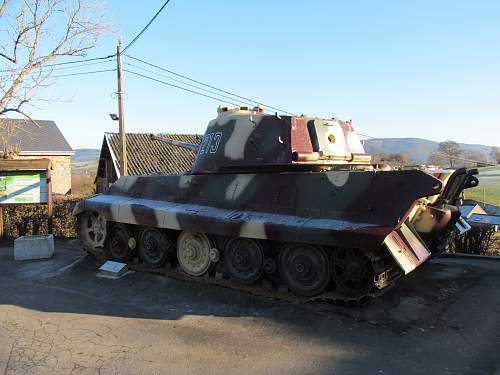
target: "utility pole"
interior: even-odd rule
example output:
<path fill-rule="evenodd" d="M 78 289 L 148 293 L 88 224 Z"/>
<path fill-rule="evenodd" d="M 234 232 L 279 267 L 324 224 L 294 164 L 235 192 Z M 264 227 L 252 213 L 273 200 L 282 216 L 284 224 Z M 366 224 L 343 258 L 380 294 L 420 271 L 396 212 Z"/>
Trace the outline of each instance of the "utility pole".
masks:
<path fill-rule="evenodd" d="M 117 91 L 118 105 L 119 127 L 120 153 L 120 172 L 121 176 L 128 176 L 126 143 L 125 124 L 123 105 L 122 78 L 121 50 L 121 37 L 118 42 L 117 49 L 117 71 L 118 87 Z"/>

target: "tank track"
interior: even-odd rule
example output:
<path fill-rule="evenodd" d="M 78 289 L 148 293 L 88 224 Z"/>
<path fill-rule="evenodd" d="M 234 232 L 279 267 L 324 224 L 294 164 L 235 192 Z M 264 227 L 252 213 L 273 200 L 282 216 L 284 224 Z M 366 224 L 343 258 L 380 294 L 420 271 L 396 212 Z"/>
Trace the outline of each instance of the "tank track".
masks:
<path fill-rule="evenodd" d="M 221 267 L 217 267 L 204 275 L 199 277 L 190 276 L 180 269 L 179 265 L 168 260 L 164 266 L 157 268 L 142 264 L 137 255 L 127 263 L 130 269 L 137 271 L 164 275 L 178 280 L 192 282 L 204 285 L 214 285 L 248 293 L 256 296 L 299 304 L 315 302 L 335 302 L 358 303 L 368 299 L 380 296 L 393 287 L 396 281 L 402 274 L 389 254 L 374 254 L 370 252 L 366 252 L 370 259 L 376 276 L 372 287 L 368 292 L 355 295 L 345 295 L 337 291 L 328 291 L 312 297 L 304 297 L 293 294 L 283 283 L 278 275 L 264 274 L 260 281 L 250 285 L 238 283 L 230 279 L 222 272 Z M 85 251 L 99 262 L 110 260 L 104 248 L 94 248 L 89 243 L 85 243 L 85 236 L 79 236 L 81 245 Z"/>

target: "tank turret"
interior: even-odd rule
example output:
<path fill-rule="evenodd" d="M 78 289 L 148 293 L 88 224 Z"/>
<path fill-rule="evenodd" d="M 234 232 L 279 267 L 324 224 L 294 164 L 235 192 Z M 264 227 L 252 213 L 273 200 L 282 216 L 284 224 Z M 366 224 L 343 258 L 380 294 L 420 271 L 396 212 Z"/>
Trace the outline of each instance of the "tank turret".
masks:
<path fill-rule="evenodd" d="M 353 164 L 369 165 L 371 158 L 366 153 L 357 134 L 353 130 L 351 122 L 337 119 L 325 119 L 302 116 L 285 116 L 265 114 L 260 107 L 253 108 L 243 107 L 232 109 L 225 107 L 218 107 L 218 117 L 209 123 L 198 151 L 192 172 L 196 174 L 243 171 L 270 170 L 290 170 L 297 169 L 304 170 L 305 165 L 311 167 Z"/>

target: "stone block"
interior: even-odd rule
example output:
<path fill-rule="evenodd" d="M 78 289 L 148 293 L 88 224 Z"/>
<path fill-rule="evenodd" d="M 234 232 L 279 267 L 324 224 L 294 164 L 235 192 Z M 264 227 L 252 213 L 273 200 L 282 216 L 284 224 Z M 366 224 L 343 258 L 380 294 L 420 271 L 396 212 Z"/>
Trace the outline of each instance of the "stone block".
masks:
<path fill-rule="evenodd" d="M 53 235 L 39 235 L 35 236 L 25 236 L 17 238 L 14 242 L 14 260 L 23 260 L 42 259 L 51 258 L 54 253 L 54 239 Z"/>

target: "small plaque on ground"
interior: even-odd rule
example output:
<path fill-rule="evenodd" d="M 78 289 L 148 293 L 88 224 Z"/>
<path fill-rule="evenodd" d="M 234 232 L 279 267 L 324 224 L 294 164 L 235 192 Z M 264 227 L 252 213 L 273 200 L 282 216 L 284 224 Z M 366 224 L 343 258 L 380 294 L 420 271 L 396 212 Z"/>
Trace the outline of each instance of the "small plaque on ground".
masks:
<path fill-rule="evenodd" d="M 111 261 L 107 261 L 99 268 L 99 272 L 100 276 L 116 278 L 123 276 L 128 271 L 128 267 L 127 264 L 118 262 Z"/>

